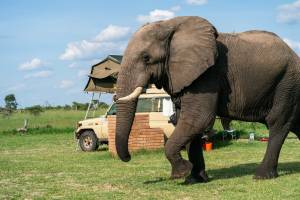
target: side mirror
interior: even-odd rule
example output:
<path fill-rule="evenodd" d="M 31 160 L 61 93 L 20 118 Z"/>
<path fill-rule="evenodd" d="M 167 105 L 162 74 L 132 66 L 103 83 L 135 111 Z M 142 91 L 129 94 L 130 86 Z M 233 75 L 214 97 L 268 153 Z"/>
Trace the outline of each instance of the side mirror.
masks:
<path fill-rule="evenodd" d="M 116 94 L 114 94 L 113 97 L 113 102 L 116 102 L 117 101 L 116 96 Z"/>
<path fill-rule="evenodd" d="M 177 118 L 176 113 L 173 113 L 169 118 L 168 123 L 172 123 L 175 127 L 177 123 Z"/>

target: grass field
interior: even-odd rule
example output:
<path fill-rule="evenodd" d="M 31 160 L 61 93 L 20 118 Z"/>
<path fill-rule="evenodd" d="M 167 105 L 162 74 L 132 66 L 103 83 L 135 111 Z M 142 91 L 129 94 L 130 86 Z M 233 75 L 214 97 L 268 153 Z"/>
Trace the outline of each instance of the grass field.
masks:
<path fill-rule="evenodd" d="M 110 155 L 105 147 L 96 152 L 88 153 L 77 151 L 71 128 L 76 120 L 82 118 L 82 113 L 67 113 L 69 120 L 62 122 L 65 118 L 63 113 L 53 113 L 51 119 L 57 120 L 61 127 L 52 131 L 33 131 L 23 135 L 7 132 L 0 134 L 0 199 L 300 199 L 300 142 L 293 136 L 289 137 L 283 147 L 279 163 L 279 178 L 272 180 L 257 181 L 252 179 L 255 169 L 261 160 L 267 144 L 256 141 L 252 143 L 242 140 L 224 143 L 211 152 L 206 152 L 205 156 L 210 182 L 206 183 L 187 186 L 182 184 L 183 180 L 172 181 L 168 179 L 170 172 L 170 166 L 166 159 L 162 150 L 135 153 L 130 163 L 124 163 Z M 39 119 L 35 118 L 31 120 L 34 124 L 34 119 L 39 120 L 39 126 L 45 122 L 55 125 L 55 121 L 48 120 L 50 113 L 43 113 L 49 116 L 43 116 Z M 14 128 L 12 122 L 7 129 L 2 127 L 2 130 L 9 130 Z M 5 119 L 1 119 L 1 126 L 8 124 Z M 263 126 L 257 124 L 257 129 L 264 131 Z M 246 129 L 248 125 L 236 124 Z"/>
<path fill-rule="evenodd" d="M 34 116 L 27 113 L 15 113 L 8 118 L 0 117 L 0 133 L 4 131 L 8 131 L 15 130 L 24 126 L 24 119 L 28 119 L 29 127 L 30 128 L 52 127 L 60 129 L 69 128 L 74 128 L 77 122 L 83 119 L 85 115 L 85 111 L 65 110 L 48 110 L 43 112 L 38 116 Z M 264 125 L 257 123 L 247 123 L 243 122 L 233 121 L 231 126 L 235 129 L 246 133 L 255 131 L 261 135 L 269 133 Z M 221 123 L 217 119 L 214 128 L 217 130 L 222 130 Z M 95 116 L 99 116 L 104 114 L 106 110 L 104 109 L 96 111 Z"/>
<path fill-rule="evenodd" d="M 65 110 L 47 110 L 49 111 L 42 112 L 39 116 L 35 116 L 28 113 L 15 113 L 11 116 L 8 118 L 0 118 L 0 132 L 14 129 L 18 128 L 23 127 L 24 123 L 24 119 L 28 119 L 29 127 L 32 128 L 50 126 L 58 128 L 75 127 L 77 121 L 83 119 L 85 115 L 85 111 Z"/>
<path fill-rule="evenodd" d="M 85 116 L 85 111 L 67 110 L 48 110 L 44 112 L 42 112 L 39 116 L 35 116 L 30 114 L 26 112 L 20 113 L 20 112 L 12 114 L 9 118 L 5 118 L 0 116 L 0 132 L 10 130 L 16 129 L 24 126 L 24 119 L 27 119 L 29 123 L 29 128 L 33 128 L 51 126 L 51 127 L 60 128 L 74 128 L 77 122 L 77 121 L 82 120 Z M 95 117 L 99 116 L 105 113 L 106 109 L 100 109 L 95 113 Z"/>

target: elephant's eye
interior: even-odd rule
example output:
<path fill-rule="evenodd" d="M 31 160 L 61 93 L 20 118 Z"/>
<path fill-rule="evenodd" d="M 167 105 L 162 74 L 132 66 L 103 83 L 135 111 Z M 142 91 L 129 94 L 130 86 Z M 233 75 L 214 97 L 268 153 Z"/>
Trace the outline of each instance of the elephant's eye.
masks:
<path fill-rule="evenodd" d="M 144 53 L 143 56 L 143 61 L 146 63 L 148 63 L 150 59 L 150 56 L 146 53 Z"/>

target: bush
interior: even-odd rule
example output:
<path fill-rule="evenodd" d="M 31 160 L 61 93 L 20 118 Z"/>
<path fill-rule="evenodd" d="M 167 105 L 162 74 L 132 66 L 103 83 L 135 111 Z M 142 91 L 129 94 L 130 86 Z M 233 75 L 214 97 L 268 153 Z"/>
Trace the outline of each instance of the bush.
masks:
<path fill-rule="evenodd" d="M 0 111 L 3 117 L 5 118 L 9 118 L 13 112 L 13 110 L 12 109 L 8 109 L 4 108 L 5 109 L 1 109 Z"/>
<path fill-rule="evenodd" d="M 73 132 L 74 130 L 75 129 L 70 127 L 62 128 L 55 128 L 50 125 L 45 125 L 47 126 L 41 127 L 28 128 L 26 133 L 27 135 L 40 134 L 69 134 Z M 11 130 L 1 131 L 0 133 L 3 135 L 18 135 L 21 133 L 16 130 L 17 129 L 13 129 Z"/>
<path fill-rule="evenodd" d="M 27 107 L 24 109 L 29 112 L 31 114 L 35 116 L 37 116 L 41 114 L 41 112 L 43 112 L 44 111 L 42 107 L 39 105 L 33 105 L 35 106 Z"/>
<path fill-rule="evenodd" d="M 66 104 L 63 108 L 65 110 L 71 110 L 73 108 L 71 106 Z"/>

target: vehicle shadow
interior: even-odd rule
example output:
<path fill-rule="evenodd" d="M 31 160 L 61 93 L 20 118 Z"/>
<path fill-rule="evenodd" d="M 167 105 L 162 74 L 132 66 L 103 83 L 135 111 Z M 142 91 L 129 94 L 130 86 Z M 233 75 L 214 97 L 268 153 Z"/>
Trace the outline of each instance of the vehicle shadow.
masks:
<path fill-rule="evenodd" d="M 260 163 L 247 163 L 245 164 L 241 164 L 237 165 L 227 168 L 214 169 L 210 170 L 208 168 L 207 172 L 211 181 L 226 179 L 236 178 L 245 176 L 250 175 L 254 175 L 255 171 L 259 164 Z M 300 173 L 300 162 L 286 162 L 284 163 L 280 163 L 278 164 L 278 168 L 279 176 L 285 176 L 291 174 Z M 157 177 L 157 178 L 143 182 L 143 184 L 154 184 L 170 180 L 168 177 Z"/>
<path fill-rule="evenodd" d="M 107 145 L 102 145 L 104 146 L 100 146 L 96 151 L 108 151 L 108 149 L 109 149 Z"/>

